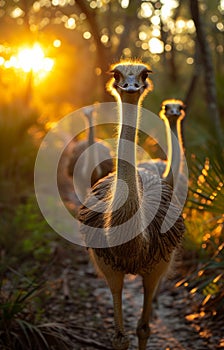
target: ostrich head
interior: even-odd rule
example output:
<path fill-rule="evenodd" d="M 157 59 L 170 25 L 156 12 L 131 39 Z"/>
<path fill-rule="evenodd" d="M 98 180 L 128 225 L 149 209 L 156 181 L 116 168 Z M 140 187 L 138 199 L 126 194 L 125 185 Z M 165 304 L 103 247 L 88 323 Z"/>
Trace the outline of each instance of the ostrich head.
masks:
<path fill-rule="evenodd" d="M 185 116 L 185 110 L 186 106 L 184 104 L 181 100 L 174 99 L 164 100 L 161 106 L 161 112 L 160 116 L 162 119 L 167 118 L 170 122 L 178 120 L 176 119 L 182 120 Z"/>
<path fill-rule="evenodd" d="M 89 107 L 84 107 L 82 110 L 84 115 L 88 120 L 90 122 L 92 120 L 94 112 L 94 106 L 87 106 Z"/>
<path fill-rule="evenodd" d="M 113 75 L 113 76 L 109 81 L 107 85 L 107 89 L 116 99 L 119 95 L 123 101 L 132 103 L 132 101 L 136 99 L 139 100 L 144 98 L 148 91 L 152 90 L 152 83 L 149 78 L 149 73 L 152 72 L 149 65 L 136 61 L 122 61 L 118 63 L 113 65 L 112 64 L 110 71 Z"/>

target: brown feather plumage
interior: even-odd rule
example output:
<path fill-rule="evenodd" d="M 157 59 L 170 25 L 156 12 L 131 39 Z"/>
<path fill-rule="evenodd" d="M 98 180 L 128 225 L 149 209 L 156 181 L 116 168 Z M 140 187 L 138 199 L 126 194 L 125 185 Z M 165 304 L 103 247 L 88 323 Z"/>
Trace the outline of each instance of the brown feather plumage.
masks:
<path fill-rule="evenodd" d="M 137 274 L 143 272 L 150 272 L 155 265 L 162 259 L 168 262 L 171 252 L 180 244 L 184 231 L 184 225 L 182 216 L 177 215 L 179 208 L 171 202 L 172 191 L 169 185 L 164 181 L 155 176 L 140 170 L 141 179 L 146 183 L 148 193 L 145 193 L 144 198 L 150 197 L 152 193 L 152 187 L 155 191 L 155 186 L 161 189 L 161 200 L 155 216 L 145 230 L 144 234 L 141 232 L 131 240 L 123 244 L 114 247 L 102 248 L 94 248 L 97 255 L 103 258 L 105 263 L 111 265 L 114 270 L 118 270 L 127 273 Z M 96 184 L 88 196 L 84 205 L 80 207 L 79 214 L 79 219 L 84 225 L 81 226 L 81 232 L 85 235 L 86 239 L 87 245 L 91 247 L 91 242 L 96 242 L 96 238 L 94 228 L 104 228 L 106 233 L 108 219 L 111 215 L 110 222 L 114 220 L 114 225 L 121 225 L 134 215 L 138 208 L 131 207 L 132 202 L 128 199 L 120 209 L 112 213 L 103 213 L 98 211 L 106 211 L 108 208 L 108 203 L 112 197 L 112 187 L 115 175 L 110 175 Z M 172 214 L 178 218 L 173 226 L 165 233 L 161 233 L 161 226 L 171 204 L 172 208 Z M 148 203 L 139 203 L 144 210 Z M 142 220 L 137 215 L 136 220 Z M 108 243 L 105 238 L 105 245 Z"/>

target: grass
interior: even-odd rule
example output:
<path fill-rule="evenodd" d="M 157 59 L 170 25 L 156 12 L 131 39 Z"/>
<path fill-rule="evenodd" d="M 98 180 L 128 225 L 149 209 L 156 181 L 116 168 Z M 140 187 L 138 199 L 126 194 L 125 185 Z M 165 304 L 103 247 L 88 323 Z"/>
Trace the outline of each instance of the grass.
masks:
<path fill-rule="evenodd" d="M 38 112 L 31 110 L 27 110 L 18 106 L 13 105 L 13 107 L 6 106 L 2 106 L 0 110 L 0 180 L 1 207 L 5 210 L 13 207 L 20 202 L 25 200 L 33 189 L 33 171 L 36 155 L 40 140 L 38 136 L 43 135 L 43 126 L 38 121 Z"/>
<path fill-rule="evenodd" d="M 73 340 L 72 329 L 72 324 L 67 325 L 57 322 L 41 322 L 43 317 L 42 312 L 45 312 L 40 308 L 43 298 L 46 298 L 45 288 L 46 286 L 46 281 L 37 282 L 24 275 L 8 267 L 4 272 L 1 270 L 0 301 L 0 348 L 4 350 L 28 350 L 32 349 L 36 350 L 55 349 L 71 349 Z"/>
<path fill-rule="evenodd" d="M 24 348 L 31 348 L 31 338 L 28 333 L 30 333 L 41 338 L 43 342 L 43 337 L 36 327 L 35 324 L 35 320 L 37 312 L 36 305 L 37 305 L 36 300 L 42 289 L 42 285 L 30 280 L 19 272 L 7 267 L 1 273 L 0 297 L 1 301 L 0 306 L 1 317 L 0 324 L 1 331 L 0 342 L 1 346 L 6 349 L 15 349 L 23 347 Z"/>

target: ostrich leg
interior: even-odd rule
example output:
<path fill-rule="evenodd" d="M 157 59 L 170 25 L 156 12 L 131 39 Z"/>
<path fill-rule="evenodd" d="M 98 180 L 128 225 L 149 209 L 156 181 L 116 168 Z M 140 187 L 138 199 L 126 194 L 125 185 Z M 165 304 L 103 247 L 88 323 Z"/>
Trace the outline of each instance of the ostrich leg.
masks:
<path fill-rule="evenodd" d="M 113 298 L 114 318 L 115 334 L 112 341 L 113 348 L 116 350 L 127 350 L 129 345 L 129 339 L 125 333 L 123 324 L 122 303 L 122 293 L 124 277 L 124 273 L 120 271 L 115 271 L 108 265 L 104 263 L 103 259 L 99 257 L 95 254 L 94 250 L 90 250 L 91 255 L 94 262 L 98 267 L 99 272 L 103 274 L 106 281 L 111 292 Z"/>
<path fill-rule="evenodd" d="M 113 276 L 112 274 L 111 278 L 107 275 L 106 279 L 112 294 L 113 300 L 114 315 L 115 333 L 112 343 L 114 349 L 119 350 L 124 350 L 128 349 L 129 344 L 129 340 L 127 336 L 126 337 L 123 324 L 122 303 L 122 294 L 124 275 L 122 272 L 117 272 L 113 271 Z"/>
<path fill-rule="evenodd" d="M 136 332 L 138 337 L 139 343 L 139 350 L 146 350 L 147 341 L 150 335 L 150 330 L 149 323 L 150 317 L 152 313 L 152 304 L 153 298 L 160 280 L 162 276 L 166 271 L 169 264 L 165 261 L 161 261 L 151 273 L 142 275 L 143 281 L 144 298 L 143 303 L 143 308 L 140 320 L 138 322 L 137 328 Z"/>

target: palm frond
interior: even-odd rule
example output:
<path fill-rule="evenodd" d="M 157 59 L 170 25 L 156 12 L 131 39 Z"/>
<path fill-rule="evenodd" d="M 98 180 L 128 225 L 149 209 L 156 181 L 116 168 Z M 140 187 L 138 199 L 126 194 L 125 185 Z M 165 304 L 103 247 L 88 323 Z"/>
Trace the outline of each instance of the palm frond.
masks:
<path fill-rule="evenodd" d="M 189 196 L 187 206 L 192 209 L 205 210 L 209 212 L 218 213 L 221 217 L 224 213 L 224 152 L 219 150 L 214 149 L 214 147 L 210 147 L 212 148 L 208 148 L 204 156 L 194 156 L 191 161 L 190 166 L 191 171 L 190 174 L 191 181 L 189 189 Z"/>

